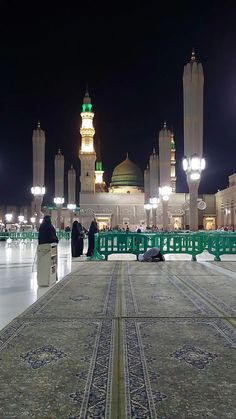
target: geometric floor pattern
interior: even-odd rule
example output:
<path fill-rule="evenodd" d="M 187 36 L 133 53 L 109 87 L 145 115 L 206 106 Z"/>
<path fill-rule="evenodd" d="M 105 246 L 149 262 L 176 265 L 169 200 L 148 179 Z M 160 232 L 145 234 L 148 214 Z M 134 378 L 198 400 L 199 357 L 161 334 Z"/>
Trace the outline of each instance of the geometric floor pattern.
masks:
<path fill-rule="evenodd" d="M 87 418 L 145 418 L 187 418 L 236 418 L 236 381 L 235 376 L 236 354 L 236 281 L 228 275 L 217 272 L 197 262 L 169 261 L 162 263 L 141 263 L 134 261 L 82 262 L 77 271 L 68 275 L 0 332 L 0 418 L 70 419 Z"/>

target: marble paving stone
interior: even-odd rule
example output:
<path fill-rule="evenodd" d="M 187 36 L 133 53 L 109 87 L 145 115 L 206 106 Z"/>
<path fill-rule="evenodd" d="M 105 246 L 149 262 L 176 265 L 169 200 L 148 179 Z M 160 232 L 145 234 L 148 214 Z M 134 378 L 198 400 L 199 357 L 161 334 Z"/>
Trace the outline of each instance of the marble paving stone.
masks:
<path fill-rule="evenodd" d="M 231 271 L 236 273 L 236 261 L 222 261 L 222 259 L 219 263 L 219 261 L 216 262 L 214 261 L 208 262 L 212 264 L 220 267 Z"/>

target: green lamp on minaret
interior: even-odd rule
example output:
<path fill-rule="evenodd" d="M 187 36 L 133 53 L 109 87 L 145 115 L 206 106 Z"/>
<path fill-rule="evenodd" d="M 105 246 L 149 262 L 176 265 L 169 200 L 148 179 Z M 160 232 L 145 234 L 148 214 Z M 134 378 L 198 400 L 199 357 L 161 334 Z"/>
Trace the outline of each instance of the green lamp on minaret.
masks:
<path fill-rule="evenodd" d="M 83 101 L 82 108 L 82 112 L 92 112 L 92 106 L 91 101 L 88 90 L 88 85 L 86 85 L 86 91 Z"/>

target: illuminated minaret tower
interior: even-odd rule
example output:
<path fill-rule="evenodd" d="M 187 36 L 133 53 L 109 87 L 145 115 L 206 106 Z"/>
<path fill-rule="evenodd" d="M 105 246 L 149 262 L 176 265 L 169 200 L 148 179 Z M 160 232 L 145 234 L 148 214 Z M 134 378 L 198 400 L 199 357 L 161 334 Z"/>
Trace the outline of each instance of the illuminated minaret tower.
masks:
<path fill-rule="evenodd" d="M 144 207 L 146 214 L 146 224 L 148 228 L 150 225 L 150 210 L 152 209 L 152 205 L 150 203 L 150 172 L 148 164 L 147 167 L 145 171 L 144 172 L 144 182 L 145 200 Z"/>
<path fill-rule="evenodd" d="M 32 206 L 32 218 L 35 218 L 35 222 L 37 227 L 39 226 L 39 221 L 41 217 L 41 207 L 43 199 L 45 192 L 44 180 L 45 172 L 45 133 L 40 126 L 40 122 L 38 122 L 37 129 L 33 130 L 33 135 L 32 139 L 33 145 L 33 187 L 31 188 L 31 192 L 34 196 L 34 200 Z"/>
<path fill-rule="evenodd" d="M 61 226 L 61 210 L 62 206 L 64 203 L 64 157 L 61 153 L 61 152 L 60 148 L 57 155 L 56 153 L 55 160 L 55 192 L 54 203 L 56 204 L 57 208 L 57 226 L 60 230 Z"/>
<path fill-rule="evenodd" d="M 159 133 L 159 151 L 160 173 L 160 185 L 159 192 L 162 199 L 163 219 L 163 229 L 166 230 L 168 229 L 168 202 L 170 195 L 172 191 L 171 184 L 171 131 L 169 131 L 165 122 L 163 128 Z"/>
<path fill-rule="evenodd" d="M 100 143 L 100 139 L 98 139 L 97 142 L 96 148 L 96 152 L 97 160 L 95 166 L 95 192 L 105 192 L 106 185 L 103 179 L 104 169 L 103 171 L 103 166 L 101 158 Z"/>
<path fill-rule="evenodd" d="M 94 147 L 94 138 L 95 130 L 93 126 L 93 120 L 94 114 L 92 111 L 92 106 L 90 96 L 87 90 L 85 96 L 83 100 L 81 116 L 82 118 L 82 124 L 80 130 L 81 138 L 81 148 L 79 152 L 79 156 L 81 163 L 81 174 L 80 178 L 81 186 L 81 193 L 95 193 L 95 169 L 96 153 Z"/>
<path fill-rule="evenodd" d="M 152 205 L 152 221 L 153 225 L 157 225 L 157 210 L 159 199 L 159 178 L 158 174 L 159 170 L 158 156 L 156 153 L 155 148 L 154 148 L 149 160 L 150 184 L 150 201 Z"/>
<path fill-rule="evenodd" d="M 76 207 L 76 197 L 75 199 L 76 193 L 76 173 L 72 165 L 71 164 L 71 168 L 68 171 L 68 201 L 67 208 L 71 210 L 74 210 Z"/>
<path fill-rule="evenodd" d="M 73 211 L 75 210 L 76 206 L 76 173 L 72 165 L 71 164 L 71 168 L 68 171 L 68 202 L 67 207 L 70 211 L 70 224 L 72 227 L 73 217 Z"/>
<path fill-rule="evenodd" d="M 171 182 L 172 192 L 176 193 L 176 153 L 174 137 L 173 131 L 172 130 L 171 139 Z"/>
<path fill-rule="evenodd" d="M 189 198 L 190 202 L 189 211 L 189 220 L 190 230 L 194 231 L 198 230 L 198 190 L 201 176 L 201 172 L 205 167 L 205 159 L 202 158 L 203 150 L 203 99 L 204 77 L 202 65 L 196 61 L 194 50 L 193 50 L 190 62 L 184 66 L 183 81 L 184 105 L 184 151 L 183 168 L 186 173 L 189 190 Z"/>

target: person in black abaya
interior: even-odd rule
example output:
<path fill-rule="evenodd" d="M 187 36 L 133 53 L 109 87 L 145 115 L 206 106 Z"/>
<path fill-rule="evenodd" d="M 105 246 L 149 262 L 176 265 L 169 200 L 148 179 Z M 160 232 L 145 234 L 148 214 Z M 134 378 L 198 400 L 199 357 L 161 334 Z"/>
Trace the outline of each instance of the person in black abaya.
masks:
<path fill-rule="evenodd" d="M 72 257 L 78 257 L 82 255 L 83 253 L 83 239 L 84 237 L 82 224 L 77 221 L 74 221 L 72 226 L 71 239 L 71 245 Z"/>
<path fill-rule="evenodd" d="M 45 215 L 42 223 L 40 224 L 38 238 L 38 244 L 58 243 L 58 238 L 56 234 L 56 231 L 54 227 L 51 222 L 51 218 L 49 215 Z"/>
<path fill-rule="evenodd" d="M 86 255 L 89 256 L 93 256 L 94 250 L 94 235 L 98 232 L 98 228 L 97 223 L 94 219 L 91 223 L 88 233 L 88 250 Z"/>

